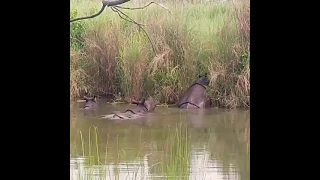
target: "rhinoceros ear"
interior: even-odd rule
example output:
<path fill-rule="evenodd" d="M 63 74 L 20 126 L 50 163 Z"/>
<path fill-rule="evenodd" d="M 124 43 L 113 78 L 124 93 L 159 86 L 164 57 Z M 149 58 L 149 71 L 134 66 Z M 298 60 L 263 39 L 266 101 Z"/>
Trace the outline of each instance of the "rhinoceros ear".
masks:
<path fill-rule="evenodd" d="M 134 98 L 130 98 L 130 103 L 138 105 L 142 103 L 142 100 L 138 101 Z"/>
<path fill-rule="evenodd" d="M 93 101 L 97 102 L 97 98 L 94 94 L 93 99 Z"/>
<path fill-rule="evenodd" d="M 144 104 L 146 100 L 146 98 L 144 96 L 139 102 L 139 104 Z"/>

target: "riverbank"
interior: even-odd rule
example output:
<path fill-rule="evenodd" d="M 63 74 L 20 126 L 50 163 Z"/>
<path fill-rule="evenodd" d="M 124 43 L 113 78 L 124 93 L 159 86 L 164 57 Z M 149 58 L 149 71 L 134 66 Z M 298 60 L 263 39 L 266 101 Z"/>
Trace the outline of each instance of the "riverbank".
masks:
<path fill-rule="evenodd" d="M 250 107 L 250 101 L 250 6 L 248 0 L 237 0 L 232 3 L 217 3 L 211 2 L 195 4 L 191 3 L 178 4 L 164 3 L 171 13 L 157 5 L 152 5 L 142 10 L 121 10 L 138 23 L 145 24 L 144 28 L 148 34 L 155 49 L 154 53 L 152 46 L 144 32 L 136 25 L 122 19 L 110 9 L 106 9 L 102 14 L 95 18 L 71 23 L 70 48 L 70 98 L 79 98 L 86 90 L 92 94 L 102 94 L 106 92 L 114 94 L 120 93 L 125 98 L 134 97 L 138 99 L 145 95 L 150 95 L 156 98 L 162 103 L 171 104 L 176 102 L 181 95 L 196 79 L 199 74 L 208 73 L 210 81 L 209 95 L 222 107 L 232 108 L 237 107 Z M 101 7 L 101 1 L 97 0 L 88 1 L 80 0 L 71 0 L 71 11 L 70 18 L 80 17 L 95 14 Z M 140 5 L 131 2 L 121 5 L 125 7 L 136 7 L 144 5 L 151 1 L 145 1 Z"/>

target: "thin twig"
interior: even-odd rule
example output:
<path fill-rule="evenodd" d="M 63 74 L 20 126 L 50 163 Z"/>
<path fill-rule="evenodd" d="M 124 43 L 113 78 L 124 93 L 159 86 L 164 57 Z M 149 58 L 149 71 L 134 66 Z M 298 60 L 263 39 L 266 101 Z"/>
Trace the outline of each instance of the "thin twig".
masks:
<path fill-rule="evenodd" d="M 139 9 L 143 9 L 151 5 L 151 4 L 155 4 L 165 9 L 171 14 L 171 11 L 167 8 L 162 5 L 157 3 L 153 1 L 148 4 L 142 7 L 131 8 L 118 6 L 119 5 L 115 6 L 113 7 L 115 7 L 123 9 L 134 10 Z"/>
<path fill-rule="evenodd" d="M 133 23 L 135 22 L 129 19 L 127 19 L 120 14 L 120 12 L 119 12 L 115 9 L 112 7 L 111 6 L 111 10 L 117 13 L 119 17 L 129 22 Z"/>
<path fill-rule="evenodd" d="M 121 11 L 118 11 L 115 7 L 111 7 L 111 9 L 119 15 L 119 17 L 125 20 L 130 22 L 141 26 L 145 26 L 146 25 L 142 24 L 136 22 L 127 15 Z M 121 16 L 123 15 L 126 17 Z"/>
<path fill-rule="evenodd" d="M 146 31 L 142 26 L 142 25 L 136 22 L 130 18 L 124 13 L 116 7 L 111 7 L 111 9 L 118 11 L 118 13 L 119 17 L 123 19 L 129 21 L 121 16 L 120 16 L 119 12 L 120 13 L 124 15 L 130 19 L 129 22 L 131 22 L 137 25 L 138 25 L 139 28 L 143 30 L 147 37 L 152 47 L 154 54 L 156 54 L 156 52 L 152 42 L 147 32 Z"/>

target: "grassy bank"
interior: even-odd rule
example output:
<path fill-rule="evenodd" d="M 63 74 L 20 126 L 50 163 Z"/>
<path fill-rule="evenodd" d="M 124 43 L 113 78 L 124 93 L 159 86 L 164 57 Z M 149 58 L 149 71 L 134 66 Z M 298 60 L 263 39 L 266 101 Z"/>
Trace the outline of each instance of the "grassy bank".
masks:
<path fill-rule="evenodd" d="M 209 2 L 205 3 L 162 3 L 169 9 L 171 13 L 156 5 L 152 5 L 142 10 L 122 10 L 131 18 L 144 25 L 156 52 L 154 53 L 146 35 L 138 26 L 122 19 L 110 9 L 105 10 L 101 15 L 95 18 L 71 23 L 70 46 L 70 90 L 71 98 L 77 98 L 87 91 L 93 94 L 101 94 L 105 92 L 116 94 L 121 93 L 123 97 L 132 97 L 139 98 L 145 95 L 153 96 L 163 103 L 175 103 L 181 95 L 199 75 L 207 72 L 211 80 L 209 94 L 219 106 L 231 108 L 241 106 L 250 107 L 250 21 L 249 0 L 234 0 L 234 2 L 222 3 Z M 101 0 L 71 0 L 71 11 L 70 18 L 80 17 L 96 13 L 100 8 Z M 140 5 L 135 1 L 121 5 L 127 7 L 135 7 L 147 4 L 147 0 L 141 0 Z"/>

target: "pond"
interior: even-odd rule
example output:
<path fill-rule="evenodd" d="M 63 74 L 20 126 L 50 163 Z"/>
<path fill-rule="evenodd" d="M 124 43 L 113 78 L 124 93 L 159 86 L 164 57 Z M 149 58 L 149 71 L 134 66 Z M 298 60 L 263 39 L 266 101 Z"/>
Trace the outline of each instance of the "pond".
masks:
<path fill-rule="evenodd" d="M 112 120 L 102 119 L 101 116 L 117 111 L 123 111 L 134 105 L 124 104 L 111 105 L 100 101 L 98 109 L 89 111 L 82 109 L 83 103 L 76 103 L 70 106 L 71 115 L 70 120 L 70 180 L 91 179 L 129 179 L 165 179 L 220 180 L 224 179 L 233 180 L 250 180 L 250 111 L 241 109 L 229 110 L 223 109 L 183 110 L 172 107 L 157 107 L 154 113 L 149 114 L 145 117 L 133 120 Z"/>

